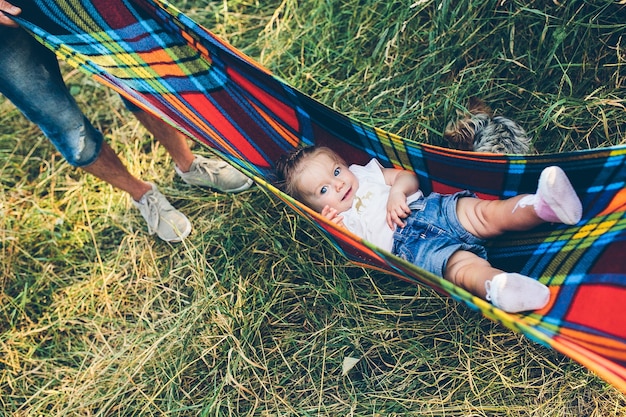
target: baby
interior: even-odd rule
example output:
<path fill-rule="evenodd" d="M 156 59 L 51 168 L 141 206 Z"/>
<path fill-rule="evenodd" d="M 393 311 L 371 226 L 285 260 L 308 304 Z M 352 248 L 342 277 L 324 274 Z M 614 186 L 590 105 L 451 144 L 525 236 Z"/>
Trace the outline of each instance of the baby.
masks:
<path fill-rule="evenodd" d="M 467 190 L 450 195 L 434 193 L 424 196 L 420 190 L 417 176 L 409 171 L 384 167 L 374 158 L 365 166 L 354 165 L 348 166 L 338 154 L 326 147 L 305 147 L 283 156 L 277 161 L 276 169 L 282 189 L 340 227 L 344 227 L 368 241 L 428 271 L 444 278 L 491 303 L 504 311 L 515 312 L 534 310 L 544 307 L 549 302 L 549 289 L 536 280 L 517 273 L 509 273 L 495 268 L 488 262 L 485 247 L 486 240 L 510 231 L 525 231 L 547 222 L 574 224 L 581 220 L 582 205 L 565 173 L 557 166 L 547 167 L 540 175 L 537 193 L 520 195 L 504 200 L 482 200 Z"/>

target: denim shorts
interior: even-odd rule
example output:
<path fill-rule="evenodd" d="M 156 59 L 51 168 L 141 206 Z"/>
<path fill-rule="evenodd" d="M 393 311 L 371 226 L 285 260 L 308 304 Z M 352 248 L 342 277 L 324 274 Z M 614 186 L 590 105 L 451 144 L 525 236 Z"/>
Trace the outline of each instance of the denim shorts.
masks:
<path fill-rule="evenodd" d="M 98 157 L 103 140 L 102 135 L 85 117 L 65 85 L 54 53 L 40 44 L 21 28 L 0 27 L 0 93 L 10 100 L 29 120 L 38 125 L 43 132 L 67 161 L 72 165 L 80 167 L 89 165 Z"/>
<path fill-rule="evenodd" d="M 421 198 L 410 204 L 411 213 L 405 221 L 405 227 L 396 229 L 392 251 L 393 254 L 443 278 L 448 259 L 458 250 L 470 251 L 487 260 L 487 253 L 485 247 L 485 240 L 476 237 L 470 233 L 460 224 L 456 212 L 457 200 L 462 197 L 476 197 L 472 192 L 462 191 L 451 195 L 443 195 L 436 193 Z"/>

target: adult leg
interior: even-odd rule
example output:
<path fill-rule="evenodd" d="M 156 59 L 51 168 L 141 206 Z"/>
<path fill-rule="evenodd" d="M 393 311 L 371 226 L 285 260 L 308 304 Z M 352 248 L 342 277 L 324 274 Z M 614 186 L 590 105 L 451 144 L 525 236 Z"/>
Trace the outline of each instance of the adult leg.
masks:
<path fill-rule="evenodd" d="M 104 142 L 98 156 L 92 164 L 82 167 L 87 172 L 107 182 L 117 188 L 128 192 L 133 199 L 133 205 L 138 208 L 147 223 L 149 234 L 156 234 L 163 240 L 170 242 L 179 242 L 188 236 L 191 231 L 191 224 L 186 216 L 174 208 L 160 192 L 154 184 L 143 181 L 131 175 L 108 143 Z"/>
<path fill-rule="evenodd" d="M 132 176 L 108 144 L 104 143 L 101 133 L 97 131 L 85 117 L 64 84 L 55 55 L 39 44 L 22 29 L 0 28 L 0 91 L 19 108 L 25 116 L 40 127 L 45 134 L 71 165 L 79 167 L 131 195 L 148 223 L 149 231 L 157 233 L 163 240 L 176 241 L 186 236 L 191 228 L 188 219 L 173 208 L 154 186 Z"/>
<path fill-rule="evenodd" d="M 151 184 L 135 177 L 130 173 L 108 143 L 103 142 L 99 153 L 94 162 L 81 168 L 85 171 L 108 183 L 116 188 L 127 192 L 135 201 L 139 201 L 144 194 L 152 189 Z"/>
<path fill-rule="evenodd" d="M 188 172 L 191 165 L 194 160 L 194 156 L 188 144 L 185 136 L 174 127 L 144 111 L 139 110 L 131 112 L 141 123 L 167 151 L 176 165 L 182 172 Z"/>
<path fill-rule="evenodd" d="M 55 55 L 39 44 L 21 29 L 3 28 L 0 32 L 0 92 L 13 102 L 26 117 L 39 126 L 53 144 L 71 165 L 82 168 L 118 188 L 129 193 L 137 200 L 151 187 L 146 183 L 133 177 L 108 145 L 104 144 L 102 136 L 85 117 L 66 87 L 62 78 Z"/>
<path fill-rule="evenodd" d="M 206 158 L 192 153 L 185 135 L 172 126 L 148 113 L 127 105 L 135 116 L 146 128 L 166 149 L 174 161 L 177 174 L 188 184 L 212 188 L 225 192 L 238 192 L 249 188 L 253 184 L 252 180 L 233 167 L 222 160 Z"/>

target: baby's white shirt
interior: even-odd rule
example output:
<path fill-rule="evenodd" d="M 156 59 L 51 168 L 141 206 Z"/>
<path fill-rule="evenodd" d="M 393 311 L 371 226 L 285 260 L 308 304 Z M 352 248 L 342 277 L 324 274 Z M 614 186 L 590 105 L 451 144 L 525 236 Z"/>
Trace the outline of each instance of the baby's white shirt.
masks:
<path fill-rule="evenodd" d="M 341 214 L 344 218 L 343 222 L 347 229 L 384 250 L 391 252 L 393 244 L 393 237 L 394 231 L 386 223 L 387 203 L 391 186 L 386 184 L 382 170 L 382 166 L 376 159 L 372 159 L 366 166 L 352 165 L 348 168 L 357 178 L 359 182 L 352 207 Z M 407 198 L 408 205 L 422 196 L 423 192 L 419 190 Z"/>

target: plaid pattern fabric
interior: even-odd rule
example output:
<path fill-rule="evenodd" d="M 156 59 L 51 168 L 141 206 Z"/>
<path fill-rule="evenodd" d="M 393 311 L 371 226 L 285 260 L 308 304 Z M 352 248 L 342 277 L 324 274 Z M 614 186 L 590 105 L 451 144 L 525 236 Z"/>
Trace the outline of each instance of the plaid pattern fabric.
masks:
<path fill-rule="evenodd" d="M 13 0 L 24 11 L 19 22 L 66 61 L 114 89 L 145 110 L 160 117 L 221 155 L 323 230 L 346 256 L 357 263 L 382 270 L 408 281 L 424 284 L 452 297 L 540 343 L 553 348 L 583 364 L 626 393 L 626 175 L 626 146 L 542 156 L 508 156 L 470 153 L 423 145 L 363 124 L 334 111 L 298 91 L 283 82 L 165 2 L 151 0 Z M 507 314 L 437 276 L 427 273 L 326 222 L 323 218 L 275 188 L 271 183 L 272 163 L 283 153 L 302 144 L 325 144 L 337 150 L 351 163 L 363 163 L 375 156 L 386 165 L 415 170 L 424 191 L 451 192 L 468 188 L 484 198 L 504 198 L 525 192 L 534 192 L 541 169 L 549 165 L 560 165 L 567 173 L 583 201 L 584 219 L 578 226 L 546 225 L 525 233 L 511 233 L 489 245 L 490 260 L 496 266 L 538 278 L 551 288 L 551 302 L 545 309 L 529 314 Z"/>

